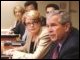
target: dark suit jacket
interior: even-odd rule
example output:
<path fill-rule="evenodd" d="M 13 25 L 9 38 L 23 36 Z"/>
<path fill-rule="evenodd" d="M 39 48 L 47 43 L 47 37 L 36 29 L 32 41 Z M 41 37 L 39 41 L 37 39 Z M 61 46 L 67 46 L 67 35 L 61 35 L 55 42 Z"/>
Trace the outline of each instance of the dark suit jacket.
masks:
<path fill-rule="evenodd" d="M 41 26 L 46 26 L 46 18 L 43 16 L 40 17 Z"/>
<path fill-rule="evenodd" d="M 20 37 L 22 40 L 22 37 L 25 31 L 25 27 L 23 23 L 22 22 L 18 22 L 17 20 L 16 26 L 11 30 L 16 34 L 20 34 L 22 36 Z"/>
<path fill-rule="evenodd" d="M 70 34 L 65 41 L 64 41 L 60 51 L 58 59 L 79 59 L 79 31 L 77 29 L 73 28 Z M 53 48 L 54 50 L 55 44 L 52 44 L 51 48 L 45 57 L 45 59 L 51 59 Z"/>

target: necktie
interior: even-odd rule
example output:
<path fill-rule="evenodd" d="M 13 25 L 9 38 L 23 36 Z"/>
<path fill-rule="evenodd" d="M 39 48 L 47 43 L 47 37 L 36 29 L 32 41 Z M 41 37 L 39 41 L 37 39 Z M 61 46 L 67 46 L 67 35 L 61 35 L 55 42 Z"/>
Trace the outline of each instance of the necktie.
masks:
<path fill-rule="evenodd" d="M 54 49 L 52 57 L 52 59 L 57 59 L 58 58 L 59 50 L 59 45 L 57 45 Z"/>

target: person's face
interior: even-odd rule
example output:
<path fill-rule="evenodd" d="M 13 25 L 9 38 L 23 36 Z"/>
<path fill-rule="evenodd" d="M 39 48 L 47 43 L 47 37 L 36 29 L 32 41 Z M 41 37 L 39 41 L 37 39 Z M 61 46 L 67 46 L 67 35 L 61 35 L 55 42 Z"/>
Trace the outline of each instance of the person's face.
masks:
<path fill-rule="evenodd" d="M 63 37 L 66 31 L 65 27 L 66 26 L 59 23 L 61 22 L 59 22 L 61 18 L 60 16 L 56 15 L 54 16 L 50 17 L 52 18 L 47 19 L 47 26 L 49 34 L 50 37 L 53 42 L 55 42 L 60 41 Z"/>
<path fill-rule="evenodd" d="M 16 8 L 14 14 L 17 19 L 21 19 L 22 18 L 22 14 L 21 11 L 20 11 L 17 9 Z"/>
<path fill-rule="evenodd" d="M 26 26 L 26 30 L 30 31 L 29 32 L 29 33 L 34 34 L 38 33 L 38 32 L 40 28 L 40 23 L 38 21 L 34 20 L 32 20 L 34 19 L 28 16 L 26 16 L 25 24 Z"/>
<path fill-rule="evenodd" d="M 53 7 L 49 7 L 46 9 L 46 13 L 49 13 L 55 10 Z"/>
<path fill-rule="evenodd" d="M 35 10 L 34 6 L 32 4 L 30 5 L 25 7 L 25 9 L 26 11 Z"/>

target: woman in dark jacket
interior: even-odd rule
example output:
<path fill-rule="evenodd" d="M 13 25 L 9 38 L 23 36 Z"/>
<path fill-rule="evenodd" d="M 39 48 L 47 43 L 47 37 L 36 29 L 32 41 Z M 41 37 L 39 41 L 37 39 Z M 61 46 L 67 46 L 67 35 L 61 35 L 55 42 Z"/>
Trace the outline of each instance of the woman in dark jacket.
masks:
<path fill-rule="evenodd" d="M 16 24 L 15 27 L 11 29 L 12 32 L 16 34 L 20 34 L 20 39 L 22 39 L 22 37 L 25 31 L 25 27 L 23 23 L 22 22 L 22 17 L 24 13 L 25 12 L 23 7 L 19 6 L 15 6 L 13 10 L 15 16 L 17 21 L 16 20 Z"/>

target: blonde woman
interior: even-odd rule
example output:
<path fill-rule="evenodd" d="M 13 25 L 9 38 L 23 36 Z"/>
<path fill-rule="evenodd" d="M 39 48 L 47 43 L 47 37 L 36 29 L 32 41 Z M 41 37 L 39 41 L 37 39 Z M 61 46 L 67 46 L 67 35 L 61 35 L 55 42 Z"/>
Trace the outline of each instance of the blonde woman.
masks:
<path fill-rule="evenodd" d="M 49 47 L 51 43 L 50 38 L 49 40 L 48 33 L 46 27 L 41 27 L 40 18 L 40 13 L 38 11 L 34 10 L 30 10 L 30 11 L 25 13 L 24 15 L 25 17 L 25 21 L 24 21 L 26 29 L 27 35 L 27 39 L 25 45 L 21 47 L 6 51 L 5 54 L 8 54 L 6 55 L 11 54 L 14 56 L 11 58 L 16 59 L 41 59 L 45 56 L 49 49 Z"/>
<path fill-rule="evenodd" d="M 23 23 L 22 22 L 22 17 L 25 11 L 24 8 L 18 5 L 19 6 L 15 6 L 13 10 L 14 16 L 16 17 L 16 21 L 15 25 L 11 30 L 12 32 L 16 34 L 20 34 L 22 36 L 20 37 L 22 40 L 22 37 L 25 31 L 25 27 Z"/>

